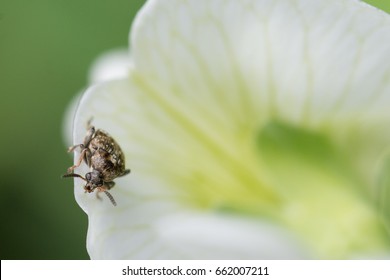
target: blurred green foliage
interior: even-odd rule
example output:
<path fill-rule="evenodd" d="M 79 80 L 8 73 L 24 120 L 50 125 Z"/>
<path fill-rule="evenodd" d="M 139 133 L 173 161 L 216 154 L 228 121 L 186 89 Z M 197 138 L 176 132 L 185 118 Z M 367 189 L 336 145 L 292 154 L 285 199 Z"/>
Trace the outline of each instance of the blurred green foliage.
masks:
<path fill-rule="evenodd" d="M 67 154 L 62 137 L 63 114 L 71 98 L 87 85 L 88 69 L 95 58 L 104 51 L 114 48 L 127 46 L 129 28 L 136 13 L 145 1 L 141 0 L 92 1 L 74 0 L 35 0 L 31 1 L 13 0 L 1 0 L 0 5 L 0 127 L 1 131 L 0 144 L 1 151 L 0 170 L 0 212 L 1 218 L 0 243 L 0 259 L 88 259 L 85 245 L 87 226 L 87 217 L 74 201 L 72 181 L 59 178 L 72 163 L 71 156 Z M 384 10 L 390 12 L 390 0 L 372 0 L 366 1 Z"/>
<path fill-rule="evenodd" d="M 86 86 L 89 67 L 97 56 L 107 50 L 118 47 L 127 47 L 129 29 L 133 18 L 144 2 L 143 0 L 89 1 L 41 0 L 27 1 L 17 0 L 0 0 L 0 85 L 1 103 L 0 118 L 1 130 L 0 145 L 1 149 L 0 174 L 0 212 L 1 218 L 0 243 L 0 259 L 87 259 L 86 245 L 87 217 L 74 200 L 72 181 L 59 178 L 72 163 L 72 157 L 67 152 L 62 137 L 63 114 L 71 98 Z"/>
<path fill-rule="evenodd" d="M 377 7 L 382 10 L 388 13 L 390 13 L 390 1 L 388 0 L 364 0 L 364 2 L 371 4 L 373 6 Z"/>

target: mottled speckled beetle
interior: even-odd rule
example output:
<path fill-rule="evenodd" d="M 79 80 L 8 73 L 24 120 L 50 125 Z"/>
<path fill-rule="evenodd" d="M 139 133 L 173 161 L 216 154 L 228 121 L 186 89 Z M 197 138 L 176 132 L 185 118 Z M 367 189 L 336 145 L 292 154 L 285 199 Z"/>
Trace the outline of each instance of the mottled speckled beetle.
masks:
<path fill-rule="evenodd" d="M 108 197 L 114 206 L 117 204 L 111 194 L 108 192 L 115 184 L 114 179 L 126 175 L 130 173 L 130 169 L 125 169 L 125 161 L 124 154 L 116 141 L 107 133 L 99 129 L 95 130 L 95 127 L 91 125 L 91 119 L 87 124 L 87 133 L 82 144 L 71 146 L 68 150 L 68 152 L 72 152 L 79 147 L 81 151 L 80 156 L 76 164 L 67 169 L 67 173 L 62 177 L 77 177 L 82 179 L 87 182 L 84 187 L 85 192 L 92 193 L 95 189 L 99 192 L 104 192 Z M 73 173 L 74 169 L 80 166 L 83 160 L 87 164 L 90 169 L 90 172 L 86 173 L 84 177 L 78 174 Z"/>

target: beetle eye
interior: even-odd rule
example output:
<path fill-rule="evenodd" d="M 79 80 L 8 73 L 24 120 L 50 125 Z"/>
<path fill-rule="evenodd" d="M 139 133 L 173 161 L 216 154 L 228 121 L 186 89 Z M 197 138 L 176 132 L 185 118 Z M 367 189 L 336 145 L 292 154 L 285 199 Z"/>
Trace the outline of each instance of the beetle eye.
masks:
<path fill-rule="evenodd" d="M 86 173 L 85 177 L 87 181 L 90 181 L 91 179 L 91 173 L 89 172 L 90 173 Z"/>

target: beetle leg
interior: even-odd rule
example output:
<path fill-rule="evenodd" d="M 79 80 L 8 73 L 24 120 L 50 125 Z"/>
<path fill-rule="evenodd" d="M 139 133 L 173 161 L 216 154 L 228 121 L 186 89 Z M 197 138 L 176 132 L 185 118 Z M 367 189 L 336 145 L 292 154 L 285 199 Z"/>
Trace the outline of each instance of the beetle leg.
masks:
<path fill-rule="evenodd" d="M 126 169 L 122 174 L 118 175 L 118 177 L 121 177 L 126 175 L 130 173 L 132 171 L 130 169 Z"/>
<path fill-rule="evenodd" d="M 105 186 L 107 190 L 109 190 L 115 186 L 115 182 L 113 181 L 109 182 L 105 182 L 104 185 Z"/>
<path fill-rule="evenodd" d="M 91 125 L 92 118 L 88 121 L 87 126 L 87 130 L 88 130 L 86 135 L 84 139 L 84 143 L 82 144 L 75 145 L 68 148 L 68 152 L 72 152 L 78 147 L 80 147 L 82 149 L 83 149 L 88 146 L 90 142 L 94 137 L 95 131 L 95 127 Z"/>
<path fill-rule="evenodd" d="M 91 160 L 92 154 L 90 150 L 89 149 L 85 149 L 86 150 L 85 152 L 84 159 L 85 163 L 89 166 L 87 167 L 91 167 Z"/>
<path fill-rule="evenodd" d="M 84 145 L 82 144 L 77 144 L 79 145 L 75 145 L 68 148 L 68 152 L 73 152 L 76 148 L 80 147 L 82 150 L 84 147 Z"/>
<path fill-rule="evenodd" d="M 85 147 L 82 151 L 80 156 L 79 159 L 76 164 L 68 168 L 67 172 L 70 173 L 72 173 L 75 168 L 80 166 L 81 163 L 86 156 L 86 155 L 89 151 L 90 150 L 86 148 Z"/>
<path fill-rule="evenodd" d="M 95 129 L 94 126 L 90 126 L 84 139 L 84 143 L 83 143 L 85 147 L 88 147 L 90 142 L 94 137 L 95 133 Z"/>

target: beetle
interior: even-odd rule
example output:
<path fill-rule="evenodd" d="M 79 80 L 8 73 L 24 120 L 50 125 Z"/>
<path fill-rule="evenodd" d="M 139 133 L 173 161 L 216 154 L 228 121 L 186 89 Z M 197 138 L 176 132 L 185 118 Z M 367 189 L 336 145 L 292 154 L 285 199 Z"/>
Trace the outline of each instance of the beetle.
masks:
<path fill-rule="evenodd" d="M 76 164 L 68 168 L 67 173 L 62 177 L 76 177 L 80 178 L 86 182 L 84 188 L 85 192 L 91 193 L 97 190 L 98 192 L 104 192 L 108 197 L 113 205 L 116 206 L 116 202 L 112 196 L 108 191 L 115 185 L 114 178 L 125 176 L 130 173 L 130 169 L 125 169 L 125 159 L 124 154 L 118 143 L 105 131 L 98 129 L 91 125 L 92 118 L 87 122 L 87 132 L 82 144 L 79 144 L 69 147 L 68 152 L 73 152 L 75 149 L 80 148 L 81 152 L 80 156 Z M 85 162 L 90 169 L 90 172 L 86 173 L 84 177 L 79 174 L 73 173 L 74 169 L 80 166 L 83 161 Z"/>

